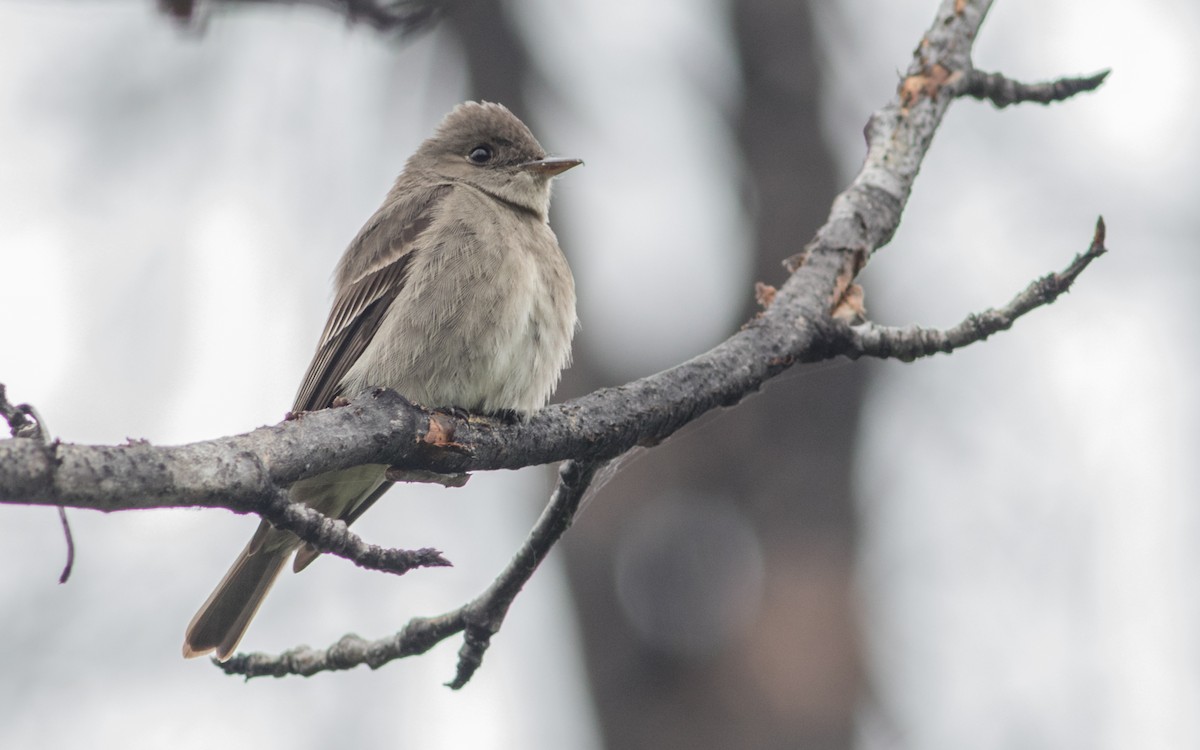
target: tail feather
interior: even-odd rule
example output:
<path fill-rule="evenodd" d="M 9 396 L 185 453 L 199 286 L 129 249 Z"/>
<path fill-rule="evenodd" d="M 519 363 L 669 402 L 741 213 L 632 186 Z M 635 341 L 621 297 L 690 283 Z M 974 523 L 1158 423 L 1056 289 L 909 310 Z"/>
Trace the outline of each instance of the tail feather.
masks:
<path fill-rule="evenodd" d="M 231 656 L 296 545 L 262 545 L 257 534 L 235 561 L 225 576 L 193 618 L 188 626 L 182 651 L 185 658 L 193 658 L 215 650 L 217 659 L 224 661 Z"/>
<path fill-rule="evenodd" d="M 294 534 L 276 529 L 263 520 L 252 538 L 188 626 L 182 651 L 186 659 L 215 651 L 218 659 L 224 661 L 233 653 L 288 558 L 302 543 Z M 293 484 L 289 494 L 293 502 L 309 506 L 328 516 L 351 522 L 391 485 L 385 481 L 386 465 L 365 465 L 327 473 Z M 297 557 L 295 570 L 302 570 L 319 555 L 316 549 L 306 546 Z"/>

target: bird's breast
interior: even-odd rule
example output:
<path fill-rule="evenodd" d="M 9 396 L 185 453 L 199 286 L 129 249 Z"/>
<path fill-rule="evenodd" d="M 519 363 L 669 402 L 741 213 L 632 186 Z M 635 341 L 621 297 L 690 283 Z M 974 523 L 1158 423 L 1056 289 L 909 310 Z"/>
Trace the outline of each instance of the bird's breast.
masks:
<path fill-rule="evenodd" d="M 393 388 L 411 400 L 429 407 L 456 407 L 483 412 L 514 411 L 527 414 L 546 404 L 570 358 L 571 341 L 576 324 L 575 294 L 572 276 L 550 227 L 535 217 L 470 191 L 456 191 L 418 243 L 405 286 L 381 322 L 379 330 L 346 379 L 347 391 L 378 385 Z"/>

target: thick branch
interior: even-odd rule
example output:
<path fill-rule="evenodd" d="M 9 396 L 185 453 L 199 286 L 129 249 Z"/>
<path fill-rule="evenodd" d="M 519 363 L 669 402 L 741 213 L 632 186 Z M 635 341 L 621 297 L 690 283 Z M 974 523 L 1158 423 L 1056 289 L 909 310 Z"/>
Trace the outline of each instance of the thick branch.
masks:
<path fill-rule="evenodd" d="M 453 420 L 453 444 L 430 428 L 430 414 L 385 391 L 363 394 L 345 407 L 325 410 L 242 435 L 182 446 L 162 447 L 141 443 L 118 446 L 57 445 L 47 449 L 30 441 L 0 441 L 0 501 L 74 506 L 105 510 L 181 506 L 226 507 L 238 512 L 262 512 L 278 488 L 308 476 L 353 465 L 377 463 L 449 474 L 538 464 L 578 457 L 591 461 L 610 459 L 637 445 L 655 444 L 711 409 L 734 404 L 796 362 L 813 362 L 835 357 L 842 347 L 841 326 L 830 318 L 830 309 L 839 303 L 869 255 L 892 238 L 930 140 L 953 97 L 902 88 L 892 102 L 874 114 L 868 127 L 868 155 L 857 178 L 834 202 L 829 218 L 803 252 L 805 260 L 778 290 L 769 308 L 729 339 L 708 352 L 678 366 L 627 385 L 601 390 L 567 403 L 546 408 L 523 424 L 503 425 L 481 420 Z M 970 71 L 969 50 L 990 1 L 971 2 L 958 11 L 954 0 L 945 0 L 909 70 L 909 79 L 938 70 Z"/>
<path fill-rule="evenodd" d="M 970 315 L 961 323 L 947 330 L 926 329 L 915 325 L 901 328 L 881 326 L 871 323 L 849 328 L 846 340 L 847 348 L 842 353 L 854 360 L 862 356 L 899 359 L 908 362 L 940 352 L 947 353 L 982 340 L 997 332 L 1009 329 L 1018 318 L 1039 307 L 1050 304 L 1067 291 L 1087 266 L 1107 251 L 1105 244 L 1105 225 L 1101 217 L 1097 222 L 1092 243 L 1086 252 L 1076 256 L 1070 265 L 1061 272 L 1049 274 L 1033 282 L 1005 306 Z"/>
<path fill-rule="evenodd" d="M 884 347 L 902 348 L 914 357 L 948 350 L 1007 327 L 1015 317 L 1060 295 L 1091 258 L 1078 262 L 1079 269 L 1043 279 L 981 327 L 946 332 L 943 339 L 908 343 L 903 335 L 871 326 L 852 333 L 830 315 L 835 308 L 857 309 L 855 277 L 872 255 L 894 236 L 920 166 L 943 115 L 956 96 L 989 90 L 991 78 L 972 73 L 970 49 L 992 0 L 943 0 L 934 22 L 919 46 L 893 101 L 872 115 L 866 130 L 868 150 L 862 169 L 849 187 L 835 199 L 826 222 L 807 245 L 786 264 L 791 273 L 760 315 L 711 351 L 661 373 L 542 410 L 526 422 L 509 425 L 481 419 L 457 419 L 418 408 L 391 391 L 365 392 L 343 407 L 308 414 L 246 434 L 182 446 L 160 447 L 138 442 L 120 446 L 45 445 L 25 438 L 0 442 L 0 502 L 77 506 L 102 510 L 182 506 L 219 507 L 262 515 L 329 551 L 376 563 L 372 567 L 407 564 L 409 553 L 372 549 L 317 513 L 282 502 L 281 489 L 302 478 L 354 465 L 383 464 L 400 469 L 458 475 L 469 471 L 520 467 L 567 459 L 556 494 L 533 533 L 501 577 L 476 600 L 442 616 L 412 620 L 399 634 L 373 643 L 351 635 L 325 651 L 297 649 L 278 656 L 236 656 L 222 668 L 246 676 L 304 674 L 365 664 L 375 667 L 393 659 L 424 652 L 444 638 L 466 631 L 455 688 L 469 679 L 517 593 L 567 526 L 598 465 L 636 446 L 656 444 L 709 410 L 734 404 L 795 363 L 821 361 L 841 354 L 881 356 Z"/>
<path fill-rule="evenodd" d="M 465 685 L 480 665 L 491 638 L 500 628 L 512 602 L 571 523 L 580 504 L 601 464 L 570 461 L 560 466 L 558 486 L 549 503 L 521 548 L 499 576 L 482 594 L 463 606 L 439 616 L 413 619 L 399 633 L 372 642 L 350 634 L 322 651 L 300 646 L 277 655 L 257 653 L 236 655 L 225 663 L 216 662 L 225 672 L 246 677 L 300 675 L 306 676 L 324 671 L 349 669 L 364 664 L 374 669 L 394 660 L 423 653 L 442 640 L 465 630 L 456 677 L 448 686 L 457 689 Z"/>

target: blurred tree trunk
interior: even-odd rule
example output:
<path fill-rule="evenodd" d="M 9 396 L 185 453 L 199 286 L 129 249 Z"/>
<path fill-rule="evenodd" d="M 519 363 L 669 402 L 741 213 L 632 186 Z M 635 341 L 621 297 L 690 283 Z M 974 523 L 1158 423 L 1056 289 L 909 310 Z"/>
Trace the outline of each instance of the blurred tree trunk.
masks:
<path fill-rule="evenodd" d="M 528 52 L 517 32 L 509 3 L 498 0 L 446 0 L 443 27 L 459 39 L 467 68 L 471 93 L 471 98 L 502 103 L 517 114 L 535 133 L 539 132 L 525 102 L 525 87 L 532 74 Z"/>
<path fill-rule="evenodd" d="M 566 539 L 568 563 L 597 711 L 607 746 L 614 748 L 849 748 L 860 678 L 851 573 L 854 517 L 850 488 L 852 454 L 864 381 L 861 367 L 826 366 L 780 382 L 733 412 L 723 413 L 625 465 Z M 820 84 L 809 5 L 771 0 L 736 0 L 730 10 L 746 88 L 736 126 L 745 161 L 748 203 L 756 233 L 755 278 L 771 283 L 782 279 L 781 259 L 798 250 L 820 224 L 837 189 L 832 159 L 819 134 Z M 504 2 L 488 0 L 455 7 L 447 19 L 467 55 L 474 96 L 501 101 L 526 114 L 523 91 L 531 76 L 528 57 Z M 730 533 L 749 528 L 758 548 L 728 547 L 740 556 L 762 555 L 761 597 L 704 600 L 724 590 L 709 580 L 714 562 L 689 565 L 682 557 L 722 547 L 722 529 L 731 522 Z M 583 351 L 558 396 L 563 398 L 599 385 Z M 705 614 L 736 623 L 728 607 L 747 607 L 740 627 L 706 626 Z M 629 619 L 630 598 L 657 603 L 664 609 Z M 692 525 L 689 515 L 706 507 L 716 526 Z M 634 594 L 618 594 L 618 567 L 633 582 Z M 716 563 L 736 570 L 747 567 L 734 558 Z M 669 632 L 647 632 L 646 617 Z M 755 312 L 749 287 L 744 318 Z M 708 530 L 717 533 L 715 546 L 701 538 Z M 714 429 L 723 433 L 720 440 L 705 439 Z"/>

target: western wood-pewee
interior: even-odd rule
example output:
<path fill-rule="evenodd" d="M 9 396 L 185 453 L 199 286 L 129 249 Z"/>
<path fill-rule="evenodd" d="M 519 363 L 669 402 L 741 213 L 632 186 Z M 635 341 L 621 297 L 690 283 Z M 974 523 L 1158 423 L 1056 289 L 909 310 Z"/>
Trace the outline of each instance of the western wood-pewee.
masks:
<path fill-rule="evenodd" d="M 548 222 L 551 178 L 581 163 L 577 159 L 549 158 L 527 127 L 501 104 L 467 102 L 456 107 L 407 162 L 386 199 L 347 248 L 336 270 L 334 306 L 295 401 L 293 412 L 327 408 L 338 395 L 353 396 L 371 386 L 392 388 L 412 401 L 428 407 L 454 407 L 474 412 L 528 414 L 546 404 L 568 360 L 576 321 L 574 279 Z M 212 652 L 225 661 L 233 652 L 286 561 L 303 544 L 294 534 L 276 529 L 264 520 L 225 576 L 188 625 L 182 652 L 186 658 Z M 298 481 L 289 489 L 291 500 L 313 507 L 328 516 L 352 522 L 388 488 L 385 465 L 363 465 Z M 293 568 L 300 571 L 319 554 L 307 546 L 297 553 Z"/>

